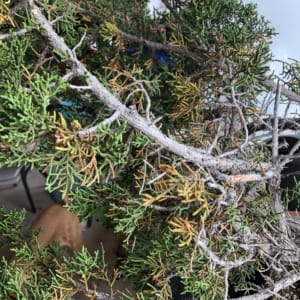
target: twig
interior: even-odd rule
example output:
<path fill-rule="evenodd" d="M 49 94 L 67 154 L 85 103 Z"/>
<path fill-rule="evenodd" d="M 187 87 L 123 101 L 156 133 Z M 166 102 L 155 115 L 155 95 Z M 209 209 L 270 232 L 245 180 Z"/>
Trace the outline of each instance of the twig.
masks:
<path fill-rule="evenodd" d="M 146 109 L 146 118 L 150 124 L 151 122 L 150 115 L 151 101 L 149 96 L 145 89 L 143 87 L 139 87 L 141 88 L 138 88 L 129 93 L 127 97 L 126 98 L 125 103 L 127 103 L 128 99 L 129 99 L 135 94 L 140 92 L 144 93 L 146 100 L 147 104 Z"/>
<path fill-rule="evenodd" d="M 283 85 L 281 88 L 281 94 L 289 99 L 289 100 L 294 101 L 298 103 L 300 103 L 300 96 L 284 87 Z M 266 78 L 262 83 L 265 86 L 270 90 L 272 91 L 276 90 L 277 86 L 277 84 L 272 80 Z"/>
<path fill-rule="evenodd" d="M 230 175 L 226 177 L 227 181 L 231 183 L 240 183 L 264 181 L 270 179 L 271 179 L 274 177 L 274 173 L 276 173 L 276 171 L 266 171 L 268 172 L 257 173 L 253 173 L 234 175 Z"/>
<path fill-rule="evenodd" d="M 76 286 L 82 291 L 87 292 L 90 294 L 88 295 L 93 295 L 93 299 L 98 300 L 116 300 L 116 298 L 107 293 L 101 292 L 99 292 L 95 290 L 87 288 L 85 285 L 77 281 L 75 281 Z"/>
<path fill-rule="evenodd" d="M 11 33 L 5 34 L 1 34 L 0 36 L 0 40 L 7 41 L 11 38 L 19 36 L 23 36 L 32 30 L 32 28 L 28 27 L 29 28 L 21 29 L 18 31 Z M 63 17 L 64 16 L 61 16 L 57 18 L 56 19 L 51 21 L 50 23 L 53 24 Z"/>
<path fill-rule="evenodd" d="M 298 151 L 300 147 L 300 141 L 299 139 L 291 149 L 288 154 L 289 155 L 284 155 L 283 158 L 282 162 L 280 163 L 280 167 L 282 168 L 288 163 L 292 160 L 297 158 L 300 156 L 298 155 L 293 155 L 297 152 L 295 151 Z"/>
<path fill-rule="evenodd" d="M 11 37 L 22 36 L 29 32 L 31 30 L 27 28 L 26 29 L 22 29 L 16 32 L 8 34 L 4 34 L 0 35 L 0 40 L 6 41 L 10 39 Z"/>
<path fill-rule="evenodd" d="M 270 91 L 270 92 L 267 93 L 264 98 L 261 104 L 261 110 L 263 114 L 267 114 L 268 111 L 270 106 L 273 102 L 274 98 L 274 93 Z"/>
<path fill-rule="evenodd" d="M 144 87 L 143 82 L 142 80 L 138 80 L 132 76 L 131 76 L 133 83 L 126 86 L 126 88 L 128 88 L 133 85 L 138 85 L 139 87 L 140 88 L 136 89 L 128 95 L 125 101 L 126 104 L 128 98 L 129 99 L 134 93 L 139 92 L 143 93 L 145 97 L 147 103 L 145 111 L 146 111 L 146 117 L 149 122 L 151 122 L 150 118 L 151 100 L 151 99 L 147 91 Z"/>
<path fill-rule="evenodd" d="M 139 190 L 139 194 L 140 196 L 143 192 L 145 186 L 147 173 L 147 165 L 150 165 L 152 169 L 154 169 L 147 161 L 147 153 L 146 151 L 145 158 L 146 159 L 143 159 L 144 164 L 143 179 L 141 186 Z"/>
<path fill-rule="evenodd" d="M 91 90 L 91 87 L 89 86 L 79 86 L 71 84 L 69 84 L 69 88 L 77 90 L 81 91 L 79 90 Z"/>
<path fill-rule="evenodd" d="M 76 55 L 76 51 L 82 44 L 86 36 L 87 32 L 86 30 L 85 30 L 80 40 L 77 45 L 75 45 L 73 49 L 72 48 L 72 52 L 75 54 L 73 55 Z"/>
<path fill-rule="evenodd" d="M 99 125 L 98 123 L 98 125 L 88 128 L 83 129 L 79 131 L 78 130 L 78 135 L 81 136 L 93 134 L 96 132 Z M 119 110 L 118 112 L 117 110 L 113 115 L 106 119 L 101 122 L 100 124 L 104 125 L 108 125 L 112 123 L 119 118 L 120 114 Z"/>
<path fill-rule="evenodd" d="M 233 261 L 229 261 L 223 260 L 219 257 L 212 251 L 209 248 L 205 240 L 205 237 L 200 238 L 202 237 L 204 232 L 204 236 L 206 236 L 204 229 L 201 229 L 197 238 L 195 242 L 202 250 L 206 256 L 216 264 L 228 270 L 239 267 L 252 260 L 254 256 L 254 251 L 251 251 L 252 248 L 249 248 L 247 257 L 244 259 L 237 259 Z"/>
<path fill-rule="evenodd" d="M 282 290 L 292 285 L 298 281 L 300 280 L 300 273 L 298 272 L 294 272 L 280 280 L 275 283 L 274 283 L 273 287 L 260 290 L 258 293 L 247 296 L 245 296 L 237 298 L 233 298 L 230 300 L 262 300 L 267 299 Z"/>
<path fill-rule="evenodd" d="M 74 71 L 70 71 L 62 77 L 63 80 L 68 81 L 69 81 L 76 76 L 75 72 Z"/>
<path fill-rule="evenodd" d="M 33 51 L 37 54 L 35 55 L 38 55 L 38 60 L 34 68 L 32 74 L 36 73 L 39 68 L 41 68 L 45 61 L 45 58 L 49 51 L 49 46 L 47 45 L 43 50 L 41 54 L 40 54 L 35 51 Z"/>
<path fill-rule="evenodd" d="M 51 25 L 55 24 L 57 22 L 64 17 L 64 15 L 60 15 L 62 16 L 59 16 L 52 20 L 50 22 Z"/>
<path fill-rule="evenodd" d="M 151 205 L 146 206 L 148 207 L 158 211 L 169 212 L 171 212 L 175 210 L 177 208 L 175 207 L 165 207 L 151 204 Z"/>
<path fill-rule="evenodd" d="M 227 300 L 228 299 L 229 285 L 228 279 L 229 275 L 229 270 L 225 270 L 224 275 L 224 285 L 225 289 L 224 294 L 224 300 Z"/>
<path fill-rule="evenodd" d="M 231 87 L 231 96 L 234 106 L 236 109 L 240 118 L 240 120 L 243 126 L 245 133 L 245 139 L 243 143 L 240 147 L 242 149 L 248 145 L 249 140 L 249 136 L 247 123 L 245 119 L 244 115 L 239 105 L 238 105 L 236 97 L 234 88 L 234 84 L 232 82 Z"/>
<path fill-rule="evenodd" d="M 272 136 L 273 134 L 272 156 L 273 164 L 275 164 L 277 160 L 279 149 L 278 151 L 279 146 L 278 131 L 278 125 L 279 121 L 278 114 L 279 105 L 281 93 L 281 85 L 278 80 L 277 85 L 276 94 L 274 106 L 274 116 L 273 129 Z"/>
<path fill-rule="evenodd" d="M 208 154 L 211 154 L 213 149 L 215 148 L 220 137 L 221 129 L 221 124 L 219 121 L 219 124 L 218 129 L 213 141 L 207 151 Z"/>
<path fill-rule="evenodd" d="M 158 175 L 158 176 L 147 182 L 147 185 L 150 185 L 156 181 L 163 177 L 168 173 L 164 172 Z"/>

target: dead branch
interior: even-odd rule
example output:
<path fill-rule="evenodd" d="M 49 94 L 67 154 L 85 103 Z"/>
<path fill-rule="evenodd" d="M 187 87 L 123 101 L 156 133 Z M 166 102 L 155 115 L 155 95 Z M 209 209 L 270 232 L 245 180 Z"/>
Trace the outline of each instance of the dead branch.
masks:
<path fill-rule="evenodd" d="M 197 246 L 199 246 L 207 257 L 215 264 L 220 266 L 228 270 L 239 267 L 248 262 L 252 260 L 255 254 L 254 248 L 252 247 L 247 247 L 247 257 L 244 259 L 237 259 L 234 261 L 224 260 L 222 259 L 208 247 L 206 240 L 206 233 L 204 228 L 202 228 L 199 232 L 198 236 L 195 242 Z"/>
<path fill-rule="evenodd" d="M 11 37 L 23 36 L 31 30 L 27 29 L 20 29 L 19 31 L 9 34 L 1 34 L 0 36 L 0 40 L 4 41 L 8 41 Z"/>
<path fill-rule="evenodd" d="M 293 272 L 282 279 L 274 283 L 273 287 L 268 288 L 260 290 L 258 293 L 247 296 L 236 298 L 230 299 L 233 300 L 262 300 L 267 299 L 275 294 L 278 294 L 278 292 L 292 285 L 298 281 L 300 280 L 300 273 L 298 272 Z"/>
<path fill-rule="evenodd" d="M 44 32 L 43 33 L 53 47 L 68 56 L 73 63 L 73 73 L 86 77 L 87 84 L 101 102 L 113 111 L 118 111 L 123 119 L 127 120 L 130 125 L 142 132 L 152 140 L 157 142 L 165 149 L 178 155 L 186 160 L 198 165 L 205 167 L 217 169 L 224 171 L 239 172 L 246 172 L 250 170 L 254 170 L 258 172 L 264 171 L 264 174 L 259 179 L 263 178 L 265 179 L 272 178 L 276 172 L 272 168 L 270 164 L 266 163 L 257 164 L 239 159 L 226 159 L 218 158 L 208 155 L 206 151 L 179 143 L 163 134 L 154 124 L 150 123 L 135 111 L 131 110 L 124 105 L 110 92 L 101 84 L 95 76 L 90 73 L 80 61 L 76 57 L 72 51 L 56 33 L 50 23 L 41 12 L 38 6 L 37 7 L 32 0 L 29 3 L 32 13 L 35 18 L 36 22 L 40 25 Z M 257 177 L 249 176 L 247 180 L 256 180 Z"/>
<path fill-rule="evenodd" d="M 99 125 L 98 123 L 98 125 L 91 127 L 83 129 L 79 131 L 78 130 L 78 135 L 81 136 L 89 135 L 94 134 L 95 134 Z M 120 114 L 117 110 L 115 113 L 114 113 L 109 117 L 101 122 L 102 125 L 109 125 L 115 121 L 119 118 Z"/>
<path fill-rule="evenodd" d="M 125 40 L 129 40 L 140 44 L 148 47 L 152 49 L 159 49 L 178 54 L 185 57 L 189 58 L 198 63 L 203 63 L 203 57 L 197 54 L 182 47 L 178 46 L 174 46 L 172 45 L 153 42 L 142 37 L 138 37 L 134 35 L 126 33 L 122 31 L 119 31 L 121 38 Z M 295 102 L 300 103 L 300 96 L 286 88 L 282 87 L 281 91 L 282 95 L 290 100 Z M 266 75 L 264 80 L 261 82 L 268 90 L 272 91 L 276 91 L 277 84 Z M 220 61 L 209 62 L 210 64 L 227 73 L 229 73 L 229 67 L 223 61 L 219 60 Z"/>

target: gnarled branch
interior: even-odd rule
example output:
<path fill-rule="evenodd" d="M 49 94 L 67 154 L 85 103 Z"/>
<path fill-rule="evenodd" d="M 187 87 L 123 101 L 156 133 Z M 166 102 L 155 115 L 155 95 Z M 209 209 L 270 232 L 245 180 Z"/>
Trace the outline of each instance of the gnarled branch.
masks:
<path fill-rule="evenodd" d="M 85 77 L 88 85 L 99 100 L 110 109 L 113 111 L 118 111 L 123 119 L 127 120 L 130 125 L 142 132 L 152 140 L 159 143 L 165 149 L 195 164 L 205 167 L 217 169 L 226 172 L 249 172 L 251 169 L 253 174 L 247 177 L 243 177 L 243 181 L 264 180 L 272 178 L 276 174 L 276 170 L 273 170 L 271 165 L 267 163 L 262 163 L 258 164 L 251 161 L 246 161 L 239 159 L 230 159 L 220 158 L 209 155 L 206 151 L 182 144 L 168 137 L 159 130 L 154 124 L 149 122 L 139 114 L 122 104 L 111 92 L 107 90 L 91 72 L 87 70 L 85 66 L 81 63 L 59 35 L 55 32 L 49 21 L 45 17 L 40 10 L 38 6 L 37 7 L 32 0 L 29 2 L 31 9 L 36 21 L 42 28 L 46 37 L 54 48 L 68 56 L 73 63 L 73 72 Z M 224 175 L 227 180 L 231 182 L 237 177 L 229 177 Z"/>

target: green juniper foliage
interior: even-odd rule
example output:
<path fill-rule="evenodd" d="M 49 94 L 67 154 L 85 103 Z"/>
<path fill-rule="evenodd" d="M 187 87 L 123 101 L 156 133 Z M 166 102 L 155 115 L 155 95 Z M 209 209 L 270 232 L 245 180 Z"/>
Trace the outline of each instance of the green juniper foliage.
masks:
<path fill-rule="evenodd" d="M 247 283 L 256 271 L 270 262 L 270 254 L 264 255 L 265 250 L 247 246 L 260 243 L 252 237 L 270 232 L 275 235 L 280 233 L 278 217 L 271 209 L 272 196 L 264 183 L 243 184 L 243 180 L 232 183 L 218 171 L 187 162 L 156 140 L 133 127 L 123 116 L 111 120 L 113 113 L 86 85 L 88 74 L 81 75 L 76 72 L 76 62 L 56 48 L 49 35 L 35 17 L 29 1 L 0 1 L 0 22 L 1 34 L 8 34 L 8 38 L 2 38 L 0 48 L 0 165 L 29 166 L 47 174 L 46 187 L 50 192 L 58 190 L 69 199 L 68 208 L 83 218 L 96 216 L 107 226 L 125 234 L 126 257 L 120 264 L 121 276 L 127 277 L 135 286 L 138 299 L 169 299 L 172 293 L 171 279 L 177 276 L 181 278 L 184 293 L 199 299 L 222 299 L 230 286 L 248 292 L 253 288 Z M 42 0 L 35 3 L 60 37 L 73 52 L 77 58 L 133 115 L 137 113 L 148 121 L 149 128 L 156 125 L 163 134 L 181 143 L 199 148 L 199 153 L 248 161 L 256 166 L 270 161 L 270 153 L 258 147 L 249 148 L 247 122 L 259 119 L 257 95 L 267 91 L 264 81 L 272 55 L 269 47 L 275 32 L 267 20 L 258 15 L 255 4 L 244 4 L 238 0 L 163 0 L 168 10 L 150 16 L 146 1 L 131 0 L 93 1 Z M 69 260 L 60 257 L 55 245 L 34 255 L 27 244 L 18 247 L 21 217 L 1 211 L 0 227 L 2 236 L 11 242 L 16 256 L 25 268 L 2 261 L 0 298 L 35 299 L 70 299 L 79 288 L 75 282 L 81 282 L 84 286 L 90 278 L 100 278 L 112 285 L 104 270 L 105 264 L 100 254 L 91 255 L 84 249 Z M 295 92 L 299 90 L 298 65 L 292 63 L 283 67 L 289 86 Z M 18 224 L 10 231 L 9 218 Z M 26 33 L 19 34 L 21 29 L 26 29 Z"/>

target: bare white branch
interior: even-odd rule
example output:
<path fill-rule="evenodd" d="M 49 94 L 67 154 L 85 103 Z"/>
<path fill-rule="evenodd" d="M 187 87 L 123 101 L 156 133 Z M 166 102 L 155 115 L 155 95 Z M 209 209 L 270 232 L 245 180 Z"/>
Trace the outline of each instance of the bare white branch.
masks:
<path fill-rule="evenodd" d="M 98 123 L 98 125 L 88 128 L 83 129 L 79 131 L 78 130 L 78 135 L 81 136 L 93 134 L 96 132 L 99 125 Z M 102 121 L 100 124 L 104 125 L 108 125 L 112 123 L 118 119 L 120 115 L 120 113 L 121 112 L 117 111 L 108 118 Z"/>
<path fill-rule="evenodd" d="M 22 29 L 20 30 L 10 34 L 1 34 L 0 36 L 0 40 L 6 41 L 10 39 L 11 37 L 22 36 L 23 36 L 31 30 L 28 29 Z"/>
<path fill-rule="evenodd" d="M 127 120 L 129 124 L 146 135 L 151 139 L 157 142 L 167 150 L 174 153 L 188 161 L 193 162 L 194 164 L 225 171 L 247 172 L 249 170 L 255 170 L 259 172 L 264 169 L 265 174 L 259 178 L 259 180 L 263 177 L 271 178 L 275 174 L 270 164 L 266 163 L 259 164 L 240 159 L 224 159 L 212 156 L 207 154 L 206 151 L 182 144 L 168 137 L 160 131 L 157 127 L 146 120 L 136 112 L 131 110 L 124 105 L 110 92 L 102 85 L 94 75 L 90 73 L 80 61 L 76 57 L 73 52 L 57 34 L 53 29 L 51 25 L 41 12 L 39 8 L 32 1 L 29 1 L 32 13 L 38 23 L 43 29 L 46 36 L 54 48 L 62 52 L 70 58 L 73 62 L 76 73 L 80 76 L 85 76 L 88 85 L 101 102 L 113 111 L 119 111 L 121 117 Z M 248 177 L 244 177 L 244 180 L 257 180 L 257 177 L 250 176 Z"/>
<path fill-rule="evenodd" d="M 171 212 L 175 210 L 177 208 L 175 207 L 166 207 L 155 205 L 148 205 L 150 206 L 146 206 L 148 207 L 158 211 L 169 212 Z"/>
<path fill-rule="evenodd" d="M 96 290 L 88 288 L 88 287 L 81 283 L 77 281 L 75 281 L 76 286 L 81 290 L 88 293 L 89 295 L 93 295 L 93 299 L 100 300 L 116 300 L 116 298 L 112 296 L 108 293 L 96 291 Z"/>
<path fill-rule="evenodd" d="M 76 55 L 76 51 L 82 44 L 86 36 L 87 32 L 85 30 L 84 33 L 81 38 L 77 45 L 75 45 L 73 49 L 72 48 L 72 52 L 75 54 L 73 55 Z"/>
<path fill-rule="evenodd" d="M 244 147 L 248 145 L 249 139 L 249 135 L 248 131 L 247 122 L 246 121 L 243 113 L 240 106 L 237 101 L 234 88 L 234 85 L 232 85 L 231 88 L 231 93 L 232 99 L 234 106 L 237 111 L 240 118 L 240 120 L 243 126 L 243 128 L 245 132 L 245 139 L 243 143 L 240 147 L 243 149 Z"/>
<path fill-rule="evenodd" d="M 223 260 L 210 249 L 207 244 L 206 239 L 206 234 L 203 228 L 202 228 L 195 242 L 202 250 L 207 257 L 214 263 L 228 270 L 239 267 L 248 262 L 252 260 L 254 256 L 254 249 L 249 248 L 246 259 L 237 259 L 234 261 Z"/>
<path fill-rule="evenodd" d="M 85 90 L 91 90 L 91 87 L 89 86 L 79 86 L 71 84 L 69 84 L 69 86 L 71 89 L 80 90 L 78 91 Z"/>
<path fill-rule="evenodd" d="M 273 163 L 277 162 L 279 147 L 278 128 L 279 121 L 278 116 L 278 112 L 280 99 L 281 93 L 281 85 L 278 80 L 275 99 L 274 110 L 274 117 L 273 130 L 272 134 L 273 136 L 272 155 Z"/>
<path fill-rule="evenodd" d="M 298 272 L 293 272 L 287 276 L 275 283 L 274 283 L 273 287 L 260 290 L 259 292 L 248 296 L 246 296 L 230 299 L 233 300 L 262 300 L 267 299 L 282 290 L 292 285 L 298 281 L 300 280 L 300 273 Z"/>

